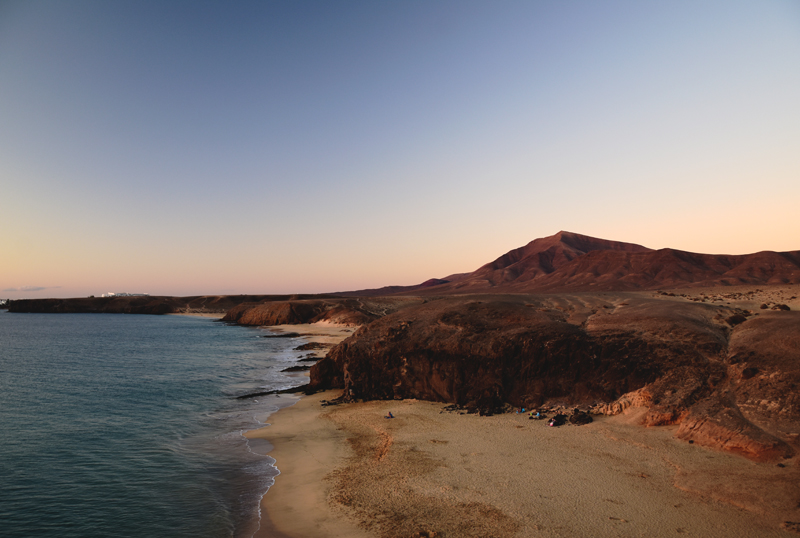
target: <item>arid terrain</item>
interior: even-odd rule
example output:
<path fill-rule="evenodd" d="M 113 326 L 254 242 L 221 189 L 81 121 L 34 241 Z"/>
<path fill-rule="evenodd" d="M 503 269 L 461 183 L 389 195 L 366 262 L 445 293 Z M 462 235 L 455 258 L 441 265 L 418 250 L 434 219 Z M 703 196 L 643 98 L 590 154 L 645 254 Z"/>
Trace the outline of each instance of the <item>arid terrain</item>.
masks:
<path fill-rule="evenodd" d="M 678 438 L 741 454 L 751 459 L 776 461 L 793 456 L 800 447 L 800 402 L 797 395 L 800 368 L 800 251 L 731 256 L 687 253 L 670 249 L 655 250 L 639 245 L 561 232 L 507 253 L 475 271 L 427 281 L 419 286 L 312 296 L 235 296 L 90 298 L 11 301 L 10 311 L 47 312 L 219 313 L 226 322 L 260 326 L 325 322 L 361 328 L 311 368 L 309 390 L 342 389 L 342 401 L 414 398 L 451 403 L 485 415 L 500 412 L 505 405 L 532 407 L 544 405 L 578 406 L 594 413 L 615 414 L 632 405 L 648 407 L 642 425 L 678 425 Z"/>
<path fill-rule="evenodd" d="M 431 279 L 416 286 L 392 286 L 378 289 L 347 292 L 346 295 L 372 296 L 406 294 L 424 296 L 484 293 L 548 293 L 602 291 L 623 291 L 749 285 L 783 285 L 800 283 L 800 251 L 782 252 L 765 251 L 743 255 L 714 255 L 688 252 L 668 248 L 655 250 L 636 244 L 600 239 L 564 231 L 553 236 L 537 239 L 522 247 L 513 250 L 471 272 Z"/>
<path fill-rule="evenodd" d="M 736 452 L 753 459 L 778 461 L 793 456 L 800 447 L 800 407 L 796 388 L 800 380 L 800 302 L 796 297 L 797 286 L 751 294 L 745 291 L 719 293 L 709 289 L 694 295 L 647 292 L 541 295 L 466 296 L 441 298 L 407 307 L 364 326 L 311 369 L 311 389 L 342 388 L 344 401 L 412 398 L 453 403 L 483 414 L 498 413 L 506 403 L 520 408 L 547 405 L 577 406 L 595 413 L 616 414 L 632 404 L 649 408 L 642 420 L 643 425 L 681 425 L 676 435 L 688 441 Z M 793 311 L 759 307 L 767 302 L 794 305 Z M 694 299 L 703 295 L 708 298 L 705 303 Z"/>
<path fill-rule="evenodd" d="M 10 311 L 48 312 L 219 313 L 225 322 L 258 326 L 311 324 L 349 327 L 311 368 L 307 394 L 323 391 L 339 406 L 323 413 L 303 403 L 308 432 L 268 428 L 258 434 L 275 441 L 279 469 L 301 468 L 279 443 L 297 442 L 307 434 L 318 440 L 347 439 L 350 447 L 326 452 L 337 464 L 324 465 L 308 478 L 315 500 L 334 512 L 315 519 L 321 526 L 291 531 L 297 536 L 325 536 L 332 517 L 345 517 L 332 535 L 423 536 L 533 536 L 537 528 L 546 536 L 576 536 L 600 529 L 598 536 L 654 536 L 664 503 L 720 502 L 759 516 L 755 534 L 741 531 L 747 526 L 723 510 L 734 535 L 750 536 L 765 532 L 800 532 L 800 491 L 797 487 L 800 423 L 800 251 L 729 256 L 649 249 L 643 246 L 561 232 L 505 254 L 473 272 L 432 279 L 420 284 L 315 296 L 234 296 L 174 298 L 59 299 L 10 302 Z M 566 445 L 544 448 L 550 433 L 529 433 L 530 424 L 510 411 L 521 407 L 574 418 L 594 416 L 593 437 L 567 437 L 575 454 L 589 454 L 602 480 L 622 480 L 627 485 L 601 502 L 580 503 L 593 514 L 588 520 L 557 525 L 557 518 L 537 511 L 564 508 L 577 483 L 546 496 L 549 467 L 540 465 L 542 454 L 554 460 Z M 533 505 L 493 496 L 494 487 L 469 485 L 457 470 L 482 468 L 480 482 L 499 472 L 499 484 L 519 496 L 524 489 L 508 468 L 508 453 L 529 464 L 522 476 L 541 482 L 529 495 Z M 678 512 L 666 519 L 673 532 L 716 537 L 703 525 L 710 516 L 702 511 L 688 515 L 685 527 Z M 637 481 L 608 473 L 608 465 L 659 484 L 645 491 L 650 504 L 624 509 Z M 446 404 L 483 443 L 460 436 L 454 422 L 435 418 Z M 568 473 L 573 465 L 590 481 L 579 455 L 557 462 Z M 384 423 L 382 412 L 407 409 L 407 418 Z M 626 526 L 640 509 L 653 511 L 648 521 Z M 491 471 L 492 450 L 504 452 L 503 467 Z M 675 500 L 672 486 L 698 497 Z M 698 463 L 698 452 L 718 461 Z M 587 490 L 602 496 L 602 483 Z M 278 509 L 269 509 L 280 528 Z"/>

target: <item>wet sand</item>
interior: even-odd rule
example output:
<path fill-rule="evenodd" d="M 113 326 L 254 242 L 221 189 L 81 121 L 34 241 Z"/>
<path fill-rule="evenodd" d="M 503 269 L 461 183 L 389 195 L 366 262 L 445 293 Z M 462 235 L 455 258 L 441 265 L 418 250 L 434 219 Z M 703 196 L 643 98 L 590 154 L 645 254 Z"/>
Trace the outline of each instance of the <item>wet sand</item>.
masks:
<path fill-rule="evenodd" d="M 321 408 L 320 401 L 338 396 L 339 390 L 307 397 L 270 417 L 273 424 L 247 435 L 269 439 L 281 474 L 263 499 L 262 508 L 278 531 L 288 537 L 407 537 L 416 536 L 471 537 L 552 537 L 673 536 L 732 537 L 791 536 L 791 523 L 800 521 L 800 474 L 796 458 L 780 467 L 702 448 L 672 438 L 675 427 L 644 428 L 636 424 L 641 409 L 614 417 L 598 417 L 591 425 L 554 428 L 515 413 L 486 417 L 442 411 L 446 404 L 410 400 L 366 402 Z M 256 537 L 275 536 L 264 528 Z M 396 419 L 382 418 L 391 410 Z"/>
<path fill-rule="evenodd" d="M 277 485 L 286 482 L 285 492 L 280 493 L 282 502 L 277 502 L 275 509 L 262 503 L 261 511 L 262 515 L 261 525 L 256 537 L 289 538 L 282 530 L 290 526 L 303 536 L 314 536 L 359 535 L 347 533 L 350 527 L 325 515 L 321 518 L 306 510 L 306 506 L 325 505 L 325 498 L 319 498 L 321 489 L 315 486 L 317 477 L 325 474 L 327 461 L 342 459 L 342 450 L 346 450 L 346 441 L 335 437 L 336 430 L 319 432 L 328 436 L 329 443 L 305 442 L 304 438 L 294 438 L 294 431 L 306 431 L 309 419 L 315 415 L 306 413 L 296 421 L 292 418 L 300 407 L 295 405 L 278 412 L 285 418 L 281 421 L 282 429 L 271 426 L 245 433 L 245 437 L 267 439 L 275 448 L 268 454 L 275 459 L 282 458 L 278 468 L 282 473 L 275 478 L 276 483 L 268 491 L 274 491 Z M 282 325 L 265 327 L 274 333 L 295 333 L 304 336 L 310 344 L 321 345 L 305 351 L 307 357 L 324 357 L 330 347 L 337 344 L 355 332 L 355 328 L 328 322 L 319 322 L 312 324 Z M 287 398 L 300 398 L 293 395 L 283 395 Z M 308 372 L 302 372 L 301 376 L 308 377 Z M 260 434 L 268 429 L 269 435 Z M 269 418 L 272 422 L 277 413 Z"/>

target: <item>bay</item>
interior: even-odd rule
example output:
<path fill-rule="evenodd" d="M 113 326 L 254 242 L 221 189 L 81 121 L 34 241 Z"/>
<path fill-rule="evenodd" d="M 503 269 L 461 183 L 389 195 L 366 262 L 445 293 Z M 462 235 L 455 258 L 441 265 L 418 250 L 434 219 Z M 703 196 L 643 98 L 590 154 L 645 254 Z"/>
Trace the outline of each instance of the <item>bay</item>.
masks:
<path fill-rule="evenodd" d="M 227 326 L 207 318 L 183 316 L 140 316 L 109 314 L 19 314 L 0 311 L 0 529 L 5 537 L 57 536 L 62 537 L 249 537 L 258 529 L 258 502 L 277 473 L 272 459 L 265 455 L 270 446 L 251 447 L 241 432 L 261 426 L 272 412 L 296 401 L 291 395 L 240 399 L 235 396 L 262 390 L 287 388 L 306 382 L 302 375 L 281 373 L 282 368 L 296 364 L 298 353 L 292 349 L 306 340 L 302 338 L 262 338 L 266 329 Z"/>

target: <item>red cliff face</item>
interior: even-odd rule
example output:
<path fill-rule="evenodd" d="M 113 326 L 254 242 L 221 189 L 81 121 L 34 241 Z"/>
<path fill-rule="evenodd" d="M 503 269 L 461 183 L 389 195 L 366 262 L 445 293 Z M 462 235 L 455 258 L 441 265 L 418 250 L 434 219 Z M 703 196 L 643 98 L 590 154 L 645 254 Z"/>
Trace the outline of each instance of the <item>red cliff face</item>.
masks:
<path fill-rule="evenodd" d="M 706 407 L 693 409 L 679 430 L 679 437 L 726 448 L 756 458 L 790 454 L 787 444 L 797 448 L 800 440 L 800 311 L 769 311 L 737 325 L 730 336 L 726 363 L 727 373 L 725 382 L 719 386 L 718 397 L 706 403 Z"/>
<path fill-rule="evenodd" d="M 517 283 L 511 286 L 516 291 L 553 291 L 564 290 L 587 291 L 614 290 L 648 290 L 698 286 L 787 284 L 800 282 L 800 253 L 787 253 L 765 252 L 747 255 L 717 255 L 699 254 L 669 249 L 647 252 L 635 252 L 594 251 L 575 259 L 555 272 L 547 275 L 528 285 Z"/>
<path fill-rule="evenodd" d="M 233 322 L 241 325 L 260 326 L 312 323 L 326 321 L 353 326 L 363 325 L 405 306 L 422 302 L 418 299 L 406 298 L 372 298 L 368 299 L 340 298 L 268 301 L 256 303 L 243 303 L 228 311 L 221 321 Z"/>
<path fill-rule="evenodd" d="M 444 298 L 404 309 L 365 325 L 311 369 L 311 388 L 343 387 L 345 399 L 415 398 L 454 403 L 491 413 L 507 402 L 517 406 L 536 406 L 545 402 L 578 405 L 608 404 L 633 391 L 648 411 L 643 420 L 645 425 L 681 424 L 680 437 L 701 444 L 737 452 L 754 459 L 777 459 L 791 456 L 799 446 L 800 409 L 796 400 L 800 343 L 795 336 L 800 325 L 793 312 L 776 312 L 732 326 L 725 320 L 740 314 L 728 307 L 633 298 L 626 304 L 612 304 L 597 296 L 582 296 L 566 309 L 549 296 L 485 296 L 468 298 Z M 779 339 L 794 358 L 788 363 L 775 359 L 757 343 L 768 334 Z"/>

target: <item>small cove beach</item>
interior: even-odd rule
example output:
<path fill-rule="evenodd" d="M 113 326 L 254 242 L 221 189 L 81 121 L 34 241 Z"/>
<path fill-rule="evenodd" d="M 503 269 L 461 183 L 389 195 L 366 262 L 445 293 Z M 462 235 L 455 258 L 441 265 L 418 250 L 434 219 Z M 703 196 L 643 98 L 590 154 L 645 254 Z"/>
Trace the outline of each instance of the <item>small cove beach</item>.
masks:
<path fill-rule="evenodd" d="M 674 427 L 643 428 L 637 424 L 641 409 L 613 417 L 599 417 L 590 425 L 553 428 L 515 413 L 486 417 L 442 411 L 446 404 L 413 400 L 365 402 L 322 407 L 320 402 L 337 397 L 339 390 L 304 397 L 271 417 L 269 426 L 247 433 L 247 437 L 269 439 L 280 475 L 262 501 L 262 509 L 279 532 L 288 537 L 403 537 L 416 536 L 459 537 L 690 536 L 717 537 L 787 536 L 784 521 L 795 521 L 799 496 L 797 462 L 789 461 L 781 467 L 714 451 L 673 439 Z M 263 538 L 273 535 L 262 531 L 255 536 Z M 396 419 L 384 419 L 390 410 Z"/>

